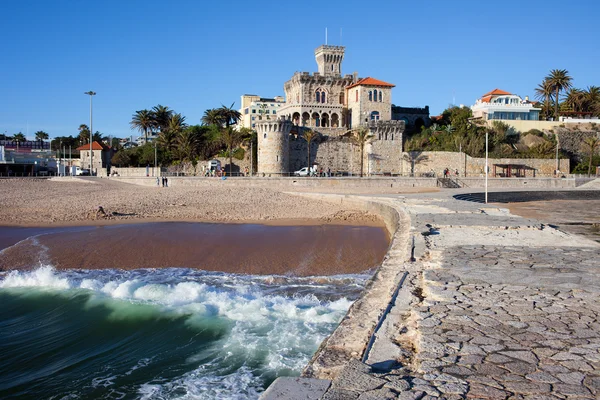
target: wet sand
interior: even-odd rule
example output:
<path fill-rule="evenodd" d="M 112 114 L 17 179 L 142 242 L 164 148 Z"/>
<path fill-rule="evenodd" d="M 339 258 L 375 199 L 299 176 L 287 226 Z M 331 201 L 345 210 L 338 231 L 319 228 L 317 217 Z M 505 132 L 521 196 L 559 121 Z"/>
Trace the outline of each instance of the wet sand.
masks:
<path fill-rule="evenodd" d="M 164 222 L 152 223 L 72 228 L 57 228 L 56 232 L 46 228 L 32 229 L 0 227 L 0 243 L 9 246 L 23 239 L 23 235 L 43 233 L 2 251 L 0 255 L 0 270 L 34 268 L 42 264 L 52 264 L 58 269 L 90 269 L 113 268 L 125 269 L 183 267 L 232 273 L 279 275 L 289 274 L 301 276 L 349 274 L 362 272 L 380 265 L 390 243 L 385 228 L 372 226 L 330 225 L 308 226 L 271 226 L 252 224 L 220 224 Z"/>
<path fill-rule="evenodd" d="M 508 208 L 512 214 L 518 215 L 523 217 L 536 219 L 544 223 L 555 225 L 560 229 L 567 232 L 584 236 L 590 239 L 595 240 L 600 242 L 600 199 L 596 200 L 562 200 L 519 202 L 504 204 L 498 202 L 498 206 Z"/>

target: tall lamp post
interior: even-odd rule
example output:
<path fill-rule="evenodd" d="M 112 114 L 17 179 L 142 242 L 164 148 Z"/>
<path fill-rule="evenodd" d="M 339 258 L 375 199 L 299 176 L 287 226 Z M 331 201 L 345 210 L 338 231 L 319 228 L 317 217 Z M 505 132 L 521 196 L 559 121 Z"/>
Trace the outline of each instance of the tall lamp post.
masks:
<path fill-rule="evenodd" d="M 83 93 L 90 96 L 90 160 L 89 164 L 90 172 L 90 176 L 93 176 L 92 162 L 93 152 L 92 146 L 93 142 L 93 135 L 92 114 L 92 99 L 95 94 L 96 96 L 96 92 L 90 91 L 86 92 Z"/>

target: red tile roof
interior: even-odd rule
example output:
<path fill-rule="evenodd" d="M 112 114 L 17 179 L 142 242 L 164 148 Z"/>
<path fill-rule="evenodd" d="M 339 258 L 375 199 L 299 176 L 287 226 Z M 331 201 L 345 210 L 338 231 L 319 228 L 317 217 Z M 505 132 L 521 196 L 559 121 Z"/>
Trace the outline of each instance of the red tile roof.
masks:
<path fill-rule="evenodd" d="M 93 141 L 95 142 L 92 142 L 92 150 L 108 150 L 109 148 L 105 145 L 104 144 L 97 141 Z M 88 143 L 77 148 L 76 150 L 82 151 L 83 150 L 88 150 L 89 152 L 90 146 Z"/>
<path fill-rule="evenodd" d="M 507 92 L 497 88 L 483 95 L 483 97 L 487 96 L 496 95 L 511 95 L 512 93 Z"/>
<path fill-rule="evenodd" d="M 379 80 L 378 80 L 374 78 L 368 77 L 359 80 L 355 83 L 351 85 L 347 86 L 347 89 L 353 88 L 353 87 L 361 85 L 366 86 L 377 86 L 390 87 L 395 87 L 395 85 Z"/>

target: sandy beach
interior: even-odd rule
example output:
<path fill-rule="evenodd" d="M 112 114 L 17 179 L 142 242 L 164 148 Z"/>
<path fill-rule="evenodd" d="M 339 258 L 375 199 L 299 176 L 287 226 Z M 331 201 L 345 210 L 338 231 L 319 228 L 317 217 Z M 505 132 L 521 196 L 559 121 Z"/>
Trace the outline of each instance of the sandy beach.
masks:
<path fill-rule="evenodd" d="M 346 224 L 378 226 L 384 225 L 377 216 L 358 211 L 349 210 L 333 204 L 292 195 L 269 189 L 241 185 L 237 187 L 211 187 L 207 188 L 176 186 L 166 188 L 133 185 L 108 179 L 62 178 L 58 179 L 0 179 L 0 226 L 65 226 L 118 224 L 136 222 L 185 221 L 235 223 L 240 222 L 283 225 L 314 224 Z M 96 212 L 101 205 L 106 214 L 97 217 Z"/>

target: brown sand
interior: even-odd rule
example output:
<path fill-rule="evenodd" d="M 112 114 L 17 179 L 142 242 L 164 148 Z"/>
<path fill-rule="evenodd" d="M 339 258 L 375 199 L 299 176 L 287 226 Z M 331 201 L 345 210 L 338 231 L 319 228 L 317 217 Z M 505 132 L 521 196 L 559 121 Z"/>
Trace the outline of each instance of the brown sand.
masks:
<path fill-rule="evenodd" d="M 249 222 L 267 223 L 277 221 L 304 223 L 309 219 L 312 224 L 345 223 L 360 225 L 384 225 L 378 217 L 362 212 L 345 209 L 337 205 L 268 189 L 248 186 L 224 187 L 194 187 L 176 186 L 167 188 L 138 186 L 107 179 L 64 178 L 59 180 L 35 179 L 0 179 L 0 225 L 25 226 L 59 226 L 108 224 L 147 221 Z M 109 216 L 96 221 L 96 209 L 101 205 Z"/>
<path fill-rule="evenodd" d="M 27 240 L 7 249 L 0 254 L 0 270 L 13 269 L 28 269 L 43 264 L 51 264 L 60 269 L 80 268 L 84 269 L 117 268 L 121 269 L 183 267 L 226 272 L 252 274 L 290 274 L 301 276 L 359 273 L 377 266 L 381 263 L 389 245 L 387 234 L 384 228 L 327 225 L 323 226 L 270 226 L 245 224 L 240 225 L 186 223 L 150 223 L 107 227 L 73 228 Z M 9 231 L 16 228 L 2 228 Z"/>

